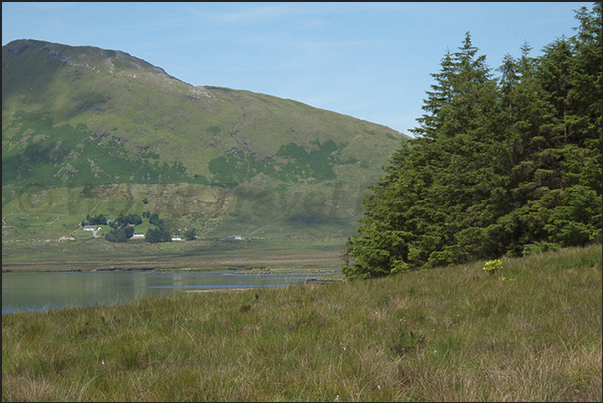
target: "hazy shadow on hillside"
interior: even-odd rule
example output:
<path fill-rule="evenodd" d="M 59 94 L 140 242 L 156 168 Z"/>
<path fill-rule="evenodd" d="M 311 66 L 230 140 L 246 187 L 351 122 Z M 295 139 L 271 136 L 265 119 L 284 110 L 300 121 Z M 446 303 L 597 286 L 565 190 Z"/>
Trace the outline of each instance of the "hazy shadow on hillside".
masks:
<path fill-rule="evenodd" d="M 288 217 L 285 221 L 287 225 L 299 227 L 300 226 L 304 227 L 315 226 L 327 226 L 339 228 L 342 227 L 346 227 L 350 225 L 350 221 L 340 217 L 329 215 L 316 215 L 300 214 L 296 214 Z"/>

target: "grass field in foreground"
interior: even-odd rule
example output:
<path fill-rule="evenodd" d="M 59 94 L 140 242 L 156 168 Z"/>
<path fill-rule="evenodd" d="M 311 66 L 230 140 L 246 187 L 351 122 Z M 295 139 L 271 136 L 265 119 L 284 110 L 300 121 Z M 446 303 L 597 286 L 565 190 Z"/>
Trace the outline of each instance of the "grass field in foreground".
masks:
<path fill-rule="evenodd" d="M 394 400 L 461 401 L 602 401 L 602 321 L 601 244 L 520 258 L 502 259 L 502 270 L 493 276 L 483 272 L 484 262 L 406 273 L 382 279 L 224 293 L 184 293 L 171 297 L 151 297 L 121 306 L 64 309 L 39 313 L 20 313 L 2 316 L 2 401 L 30 400 L 141 401 L 250 401 L 390 401 Z"/>

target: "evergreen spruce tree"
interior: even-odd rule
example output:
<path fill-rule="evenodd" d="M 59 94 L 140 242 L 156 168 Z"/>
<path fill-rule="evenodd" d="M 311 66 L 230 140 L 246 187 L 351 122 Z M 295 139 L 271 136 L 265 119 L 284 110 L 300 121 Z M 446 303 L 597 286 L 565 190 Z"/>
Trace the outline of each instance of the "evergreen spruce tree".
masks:
<path fill-rule="evenodd" d="M 530 47 L 527 43 L 521 48 L 522 55 L 518 60 L 507 54 L 500 69 L 500 81 L 493 79 L 483 56 L 479 56 L 468 32 L 457 53 L 446 52 L 423 106 L 425 113 L 418 121 L 420 125 L 412 131 L 417 138 L 404 144 L 393 154 L 390 165 L 364 201 L 365 214 L 357 233 L 348 239 L 343 271 L 347 278 L 379 277 L 423 266 L 445 265 L 480 258 L 496 258 L 505 254 L 513 256 L 555 248 L 601 241 L 601 117 L 602 103 L 601 80 L 601 3 L 596 3 L 590 12 L 585 7 L 576 12 L 580 24 L 577 35 L 569 39 L 562 37 L 544 48 L 542 57 L 529 57 Z"/>
<path fill-rule="evenodd" d="M 580 23 L 577 34 L 569 40 L 572 50 L 572 56 L 563 78 L 567 82 L 563 115 L 564 141 L 556 146 L 556 152 L 559 157 L 560 175 L 563 189 L 559 196 L 561 203 L 555 206 L 545 228 L 549 234 L 549 240 L 562 246 L 583 245 L 594 240 L 601 240 L 601 192 L 602 188 L 601 151 L 601 123 L 603 95 L 601 83 L 602 69 L 602 7 L 600 2 L 594 4 L 590 13 L 584 6 L 575 14 Z"/>
<path fill-rule="evenodd" d="M 469 209 L 491 192 L 485 178 L 492 179 L 493 171 L 488 165 L 497 147 L 489 148 L 484 145 L 498 141 L 497 125 L 494 120 L 497 106 L 496 83 L 491 78 L 484 56 L 475 57 L 478 49 L 472 45 L 468 32 L 462 47 L 452 55 L 448 51 L 442 61 L 440 73 L 432 75 L 436 81 L 423 107 L 427 113 L 419 120 L 421 126 L 413 131 L 417 137 L 410 147 L 404 146 L 395 153 L 384 177 L 365 200 L 366 215 L 359 228 L 359 234 L 348 239 L 348 254 L 353 256 L 354 264 L 343 269 L 347 277 L 374 277 L 402 271 L 427 263 L 434 265 L 466 260 L 469 255 L 476 253 L 473 241 L 481 236 L 474 226 L 459 234 L 458 232 L 474 220 L 480 221 L 478 212 L 468 219 Z"/>

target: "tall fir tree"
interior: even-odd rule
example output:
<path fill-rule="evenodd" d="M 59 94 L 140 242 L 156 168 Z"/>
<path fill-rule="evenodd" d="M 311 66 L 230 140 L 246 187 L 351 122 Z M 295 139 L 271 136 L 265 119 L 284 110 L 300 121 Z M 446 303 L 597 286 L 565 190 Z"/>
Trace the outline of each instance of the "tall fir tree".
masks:
<path fill-rule="evenodd" d="M 466 224 L 469 208 L 479 202 L 484 194 L 489 194 L 489 181 L 483 181 L 484 177 L 493 177 L 492 169 L 488 164 L 496 147 L 487 148 L 484 144 L 498 141 L 494 119 L 497 106 L 496 85 L 485 62 L 485 56 L 476 57 L 478 49 L 472 45 L 470 34 L 468 32 L 462 46 L 454 55 L 447 52 L 441 63 L 441 72 L 433 75 L 436 80 L 423 108 L 427 112 L 419 121 L 423 124 L 414 131 L 417 138 L 411 147 L 402 147 L 393 157 L 391 165 L 365 202 L 366 214 L 358 233 L 348 241 L 348 255 L 354 256 L 354 266 L 346 266 L 344 271 L 348 277 L 364 277 L 379 276 L 401 271 L 427 263 L 434 265 L 465 260 L 474 247 L 469 240 L 480 236 L 470 230 L 461 234 L 462 246 L 458 246 L 458 232 Z"/>
<path fill-rule="evenodd" d="M 546 249 L 601 241 L 601 2 L 588 11 L 585 7 L 575 13 L 580 23 L 577 35 L 569 39 L 563 37 L 546 46 L 540 58 L 529 57 L 530 47 L 526 42 L 521 48 L 522 54 L 518 60 L 507 54 L 500 69 L 500 82 L 493 78 L 483 56 L 478 56 L 469 33 L 456 53 L 446 52 L 423 106 L 424 114 L 413 131 L 415 139 L 402 145 L 394 154 L 384 176 L 364 200 L 365 214 L 357 233 L 348 239 L 343 271 L 347 278 L 377 277 L 425 266 L 445 265 L 480 258 L 520 255 Z"/>

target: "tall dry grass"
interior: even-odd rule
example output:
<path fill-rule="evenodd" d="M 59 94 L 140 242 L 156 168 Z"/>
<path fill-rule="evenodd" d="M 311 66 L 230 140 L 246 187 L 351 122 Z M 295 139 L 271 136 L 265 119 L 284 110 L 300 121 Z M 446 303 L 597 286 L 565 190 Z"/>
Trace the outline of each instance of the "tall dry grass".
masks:
<path fill-rule="evenodd" d="M 229 400 L 246 401 L 390 401 L 394 400 L 463 401 L 601 401 L 602 322 L 601 317 L 601 244 L 515 259 L 504 259 L 500 274 L 492 276 L 481 271 L 484 262 L 415 272 L 376 280 L 245 291 L 238 293 L 209 293 L 147 298 L 121 306 L 67 309 L 37 313 L 2 315 L 2 400 L 201 401 Z"/>

